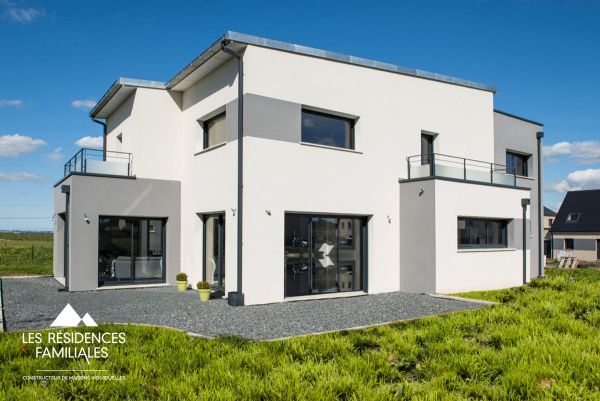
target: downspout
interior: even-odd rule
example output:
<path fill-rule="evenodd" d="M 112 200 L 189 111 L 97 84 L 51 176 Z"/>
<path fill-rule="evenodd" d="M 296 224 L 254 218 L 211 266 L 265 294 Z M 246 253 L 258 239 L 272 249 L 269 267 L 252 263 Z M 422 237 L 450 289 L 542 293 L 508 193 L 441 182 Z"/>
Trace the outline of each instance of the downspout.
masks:
<path fill-rule="evenodd" d="M 243 210 L 243 119 L 244 115 L 243 104 L 243 59 L 241 55 L 227 47 L 229 41 L 225 40 L 221 42 L 221 49 L 232 56 L 237 59 L 238 65 L 238 119 L 237 123 L 238 157 L 237 182 L 237 275 L 237 291 L 227 293 L 228 304 L 234 306 L 244 306 L 244 295 L 242 289 L 242 256 Z"/>
<path fill-rule="evenodd" d="M 107 149 L 107 125 L 106 123 L 99 120 L 94 117 L 90 117 L 92 121 L 103 126 L 103 161 L 106 161 Z"/>
<path fill-rule="evenodd" d="M 544 132 L 536 132 L 537 144 L 537 170 L 538 174 L 537 187 L 538 197 L 537 201 L 538 205 L 538 271 L 539 269 L 538 277 L 543 278 L 544 276 L 543 253 L 543 205 L 542 182 L 543 177 L 542 166 L 542 159 L 543 153 L 542 140 L 544 136 Z"/>
<path fill-rule="evenodd" d="M 526 198 L 521 199 L 522 213 L 522 252 L 523 274 L 523 285 L 527 284 L 527 231 L 526 227 L 527 227 L 526 221 L 527 213 L 527 206 L 530 205 L 530 199 Z"/>
<path fill-rule="evenodd" d="M 64 228 L 63 249 L 63 271 L 65 278 L 65 287 L 64 291 L 69 291 L 70 261 L 70 226 L 71 221 L 70 216 L 70 201 L 71 189 L 70 185 L 61 185 L 61 192 L 65 194 L 65 224 Z"/>

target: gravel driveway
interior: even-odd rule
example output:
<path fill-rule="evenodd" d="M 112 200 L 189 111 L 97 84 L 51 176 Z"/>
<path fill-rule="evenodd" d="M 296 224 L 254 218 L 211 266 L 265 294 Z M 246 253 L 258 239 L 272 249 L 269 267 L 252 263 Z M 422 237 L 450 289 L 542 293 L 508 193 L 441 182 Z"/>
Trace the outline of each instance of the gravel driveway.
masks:
<path fill-rule="evenodd" d="M 137 289 L 124 289 L 69 293 L 59 292 L 60 284 L 50 277 L 3 279 L 4 316 L 7 331 L 19 331 L 48 328 L 67 303 L 71 304 L 81 317 L 88 312 L 97 323 L 139 323 L 171 327 L 208 337 L 229 334 L 259 340 L 272 339 L 360 327 L 447 313 L 453 311 L 476 309 L 484 306 L 477 303 L 422 295 L 397 292 L 345 298 L 291 302 L 254 306 L 230 307 L 225 300 L 212 300 L 207 303 L 200 303 L 196 290 L 179 294 L 174 286 Z"/>

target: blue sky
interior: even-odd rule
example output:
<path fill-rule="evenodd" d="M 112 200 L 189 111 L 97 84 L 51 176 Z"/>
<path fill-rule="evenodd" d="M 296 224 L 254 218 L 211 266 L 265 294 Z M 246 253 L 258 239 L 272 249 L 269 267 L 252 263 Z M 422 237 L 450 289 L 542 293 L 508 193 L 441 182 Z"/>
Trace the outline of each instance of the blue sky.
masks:
<path fill-rule="evenodd" d="M 52 185 L 62 176 L 62 165 L 78 148 L 76 142 L 82 138 L 100 136 L 101 127 L 89 121 L 88 108 L 103 95 L 114 80 L 119 76 L 166 81 L 228 29 L 427 70 L 497 86 L 495 107 L 545 123 L 547 153 L 545 182 L 546 204 L 556 208 L 567 189 L 600 188 L 600 1 L 421 1 L 417 2 L 295 1 L 238 2 L 232 1 L 66 1 L 0 0 L 0 229 L 51 229 Z"/>

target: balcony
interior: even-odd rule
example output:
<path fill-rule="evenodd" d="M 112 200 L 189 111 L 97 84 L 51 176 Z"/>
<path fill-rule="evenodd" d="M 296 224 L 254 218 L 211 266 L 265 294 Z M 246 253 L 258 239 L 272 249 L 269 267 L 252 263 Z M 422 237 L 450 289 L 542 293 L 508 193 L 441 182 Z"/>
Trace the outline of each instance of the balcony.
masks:
<path fill-rule="evenodd" d="M 73 173 L 83 174 L 107 175 L 112 176 L 131 176 L 132 154 L 123 152 L 107 151 L 105 154 L 103 150 L 97 149 L 81 148 L 64 166 L 64 175 L 65 177 Z"/>
<path fill-rule="evenodd" d="M 411 180 L 428 177 L 445 178 L 455 180 L 517 187 L 517 177 L 515 173 L 508 173 L 505 165 L 446 155 L 438 153 L 430 153 L 432 154 L 419 155 L 407 157 L 408 175 L 408 180 Z"/>

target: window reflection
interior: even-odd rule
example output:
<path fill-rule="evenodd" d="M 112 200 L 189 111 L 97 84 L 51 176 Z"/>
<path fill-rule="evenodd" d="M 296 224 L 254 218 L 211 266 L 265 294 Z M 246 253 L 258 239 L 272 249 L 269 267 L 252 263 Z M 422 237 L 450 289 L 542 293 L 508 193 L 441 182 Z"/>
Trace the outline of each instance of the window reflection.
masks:
<path fill-rule="evenodd" d="M 284 241 L 285 251 L 285 296 L 293 296 L 346 291 L 357 291 L 363 289 L 363 261 L 366 255 L 363 255 L 362 232 L 366 230 L 366 222 L 363 218 L 301 215 L 297 214 L 286 214 L 285 221 L 285 237 Z"/>
<path fill-rule="evenodd" d="M 350 119 L 345 118 L 312 111 L 302 110 L 302 125 L 301 140 L 304 142 L 349 149 L 354 149 L 354 121 Z"/>
<path fill-rule="evenodd" d="M 98 285 L 153 281 L 165 281 L 164 256 L 164 233 L 165 219 L 147 219 L 120 217 L 100 217 L 99 222 Z"/>

